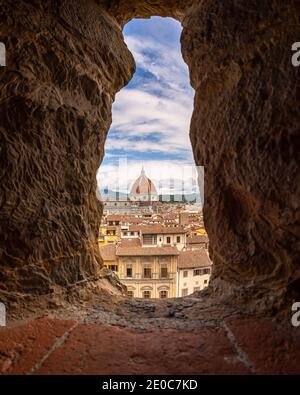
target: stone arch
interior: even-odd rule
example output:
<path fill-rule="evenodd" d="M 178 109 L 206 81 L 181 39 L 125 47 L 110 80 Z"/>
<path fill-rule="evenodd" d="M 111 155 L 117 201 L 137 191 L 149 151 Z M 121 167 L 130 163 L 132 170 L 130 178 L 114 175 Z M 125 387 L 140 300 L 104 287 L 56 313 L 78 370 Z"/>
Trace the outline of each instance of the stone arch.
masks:
<path fill-rule="evenodd" d="M 149 285 L 144 285 L 146 286 L 142 286 L 141 289 L 142 291 L 146 290 L 153 291 L 153 286 Z"/>
<path fill-rule="evenodd" d="M 217 2 L 213 0 L 98 1 L 20 2 L 17 7 L 14 1 L 8 0 L 3 6 L 0 40 L 6 45 L 7 65 L 0 70 L 1 96 L 0 116 L 1 156 L 1 221 L 0 225 L 1 275 L 1 298 L 11 300 L 22 294 L 45 294 L 55 292 L 58 286 L 64 288 L 99 278 L 100 257 L 96 247 L 96 237 L 101 206 L 95 196 L 95 173 L 103 156 L 105 138 L 111 122 L 111 107 L 115 94 L 130 80 L 135 68 L 134 61 L 123 40 L 121 28 L 133 17 L 171 16 L 181 21 L 183 28 L 181 41 L 183 56 L 189 67 L 191 83 L 196 92 L 190 133 L 196 164 L 206 166 L 206 197 L 204 215 L 210 239 L 210 254 L 215 264 L 215 276 L 210 287 L 220 294 L 235 292 L 234 296 L 249 302 L 249 298 L 259 295 L 267 302 L 262 305 L 274 305 L 274 296 L 299 295 L 299 235 L 300 197 L 298 115 L 296 111 L 299 69 L 291 66 L 290 45 L 299 38 L 299 11 L 296 0 L 281 1 L 263 0 Z"/>
<path fill-rule="evenodd" d="M 170 17 L 182 21 L 189 7 L 191 7 L 195 1 L 191 0 L 157 0 L 153 1 L 149 0 L 141 1 L 133 0 L 125 1 L 119 0 L 115 1 L 105 0 L 100 0 L 99 2 L 107 11 L 111 16 L 112 14 L 122 28 L 129 21 L 134 18 L 149 18 L 153 16 Z"/>
<path fill-rule="evenodd" d="M 170 290 L 170 287 L 167 285 L 160 285 L 162 286 L 158 286 L 157 289 L 158 291 L 165 290 Z"/>

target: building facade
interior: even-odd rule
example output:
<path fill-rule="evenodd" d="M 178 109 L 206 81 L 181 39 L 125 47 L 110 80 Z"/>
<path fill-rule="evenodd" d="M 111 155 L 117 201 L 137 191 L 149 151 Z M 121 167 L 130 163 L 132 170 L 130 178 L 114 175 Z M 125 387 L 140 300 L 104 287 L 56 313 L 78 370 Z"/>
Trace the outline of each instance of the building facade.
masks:
<path fill-rule="evenodd" d="M 131 215 L 140 214 L 141 210 L 138 204 L 136 203 L 131 202 L 129 199 L 125 198 L 120 199 L 116 198 L 114 199 L 110 198 L 103 201 L 103 213 L 106 214 L 114 214 Z"/>
<path fill-rule="evenodd" d="M 198 291 L 202 290 L 208 286 L 211 274 L 212 267 L 212 263 L 209 258 L 207 250 L 204 248 L 193 250 L 188 250 L 180 252 L 178 259 L 177 278 L 177 297 L 181 297 L 186 296 Z"/>
<path fill-rule="evenodd" d="M 174 207 L 171 211 L 167 211 L 157 214 L 141 214 L 137 215 L 111 214 L 104 216 L 99 229 L 99 242 L 100 252 L 105 266 L 116 273 L 120 280 L 127 288 L 129 297 L 144 298 L 170 298 L 186 296 L 203 289 L 208 285 L 211 273 L 211 262 L 207 253 L 208 239 L 205 232 L 198 234 L 202 218 L 198 215 L 184 212 L 181 216 L 181 207 Z M 141 205 L 150 203 L 136 200 L 136 204 Z M 135 192 L 144 191 L 135 185 Z"/>
<path fill-rule="evenodd" d="M 128 294 L 130 297 L 145 298 L 169 298 L 176 297 L 177 260 L 179 252 L 175 247 L 160 247 L 156 248 L 146 247 L 117 247 L 116 254 L 118 258 L 119 265 L 117 273 L 121 282 L 127 286 Z"/>
<path fill-rule="evenodd" d="M 144 226 L 140 226 L 141 240 L 143 246 L 152 247 L 158 247 L 167 246 L 176 247 L 179 251 L 183 250 L 186 246 L 186 230 L 181 227 L 171 227 L 163 226 L 158 224 L 156 225 Z"/>

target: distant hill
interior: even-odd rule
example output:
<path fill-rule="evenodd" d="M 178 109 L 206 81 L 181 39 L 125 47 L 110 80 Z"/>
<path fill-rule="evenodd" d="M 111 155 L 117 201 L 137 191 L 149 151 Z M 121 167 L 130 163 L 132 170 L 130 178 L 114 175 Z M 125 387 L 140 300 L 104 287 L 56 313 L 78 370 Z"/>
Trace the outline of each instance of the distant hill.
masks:
<path fill-rule="evenodd" d="M 173 195 L 163 194 L 159 195 L 159 200 L 162 202 L 189 202 L 191 203 L 200 201 L 200 195 L 195 193 L 190 193 L 192 194 L 188 194 L 184 195 L 184 199 L 183 201 L 182 194 L 171 194 Z M 112 199 L 116 199 L 117 197 L 117 192 L 115 191 L 110 190 L 106 189 L 107 190 L 101 190 L 101 196 L 102 200 Z M 128 194 L 127 194 L 123 192 L 119 192 L 118 196 L 120 199 L 124 199 L 128 198 Z"/>
<path fill-rule="evenodd" d="M 193 193 L 191 194 L 186 194 L 183 196 L 180 194 L 169 195 L 167 194 L 159 195 L 159 200 L 162 202 L 189 202 L 191 203 L 200 201 L 200 195 L 198 194 Z"/>
<path fill-rule="evenodd" d="M 101 196 L 102 200 L 111 199 L 116 199 L 117 197 L 117 196 L 122 199 L 126 199 L 128 196 L 128 194 L 122 192 L 116 193 L 118 192 L 107 189 L 103 189 L 105 190 L 101 190 Z"/>

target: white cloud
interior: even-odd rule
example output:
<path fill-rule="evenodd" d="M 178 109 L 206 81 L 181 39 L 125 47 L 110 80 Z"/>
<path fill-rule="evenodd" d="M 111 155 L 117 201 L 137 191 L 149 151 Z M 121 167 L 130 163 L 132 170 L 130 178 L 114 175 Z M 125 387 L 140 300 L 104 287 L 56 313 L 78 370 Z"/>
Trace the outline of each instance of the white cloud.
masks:
<path fill-rule="evenodd" d="M 179 50 L 166 43 L 159 43 L 149 35 L 149 38 L 132 36 L 124 37 L 135 58 L 138 68 L 152 74 L 152 78 L 141 78 L 137 87 L 132 88 L 126 87 L 117 94 L 113 109 L 113 122 L 110 130 L 118 132 L 117 137 L 115 133 L 107 138 L 106 150 L 121 149 L 129 151 L 153 151 L 160 152 L 167 151 L 171 153 L 185 153 L 185 155 L 190 156 L 191 147 L 189 137 L 189 127 L 192 110 L 193 91 L 189 84 L 187 67 L 183 61 Z M 134 138 L 139 139 L 133 142 Z"/>
<path fill-rule="evenodd" d="M 113 111 L 113 129 L 118 131 L 118 137 L 107 138 L 106 148 L 111 149 L 125 148 L 131 150 L 141 150 L 151 148 L 160 151 L 169 151 L 173 152 L 191 149 L 188 133 L 191 114 L 191 109 L 188 102 L 185 106 L 181 103 L 171 99 L 158 97 L 156 95 L 136 89 L 124 89 L 118 94 Z M 136 137 L 145 139 L 154 135 L 159 140 L 159 144 L 148 139 L 146 147 L 141 141 L 133 142 L 130 138 Z"/>
<path fill-rule="evenodd" d="M 150 37 L 146 39 L 143 37 L 142 41 L 139 37 L 130 36 L 125 38 L 128 47 L 133 54 L 137 64 L 142 68 L 152 73 L 159 81 L 163 81 L 164 85 L 168 85 L 170 89 L 173 89 L 177 91 L 188 91 L 192 92 L 192 89 L 189 85 L 188 69 L 182 58 L 180 51 L 178 49 L 164 43 L 159 43 Z"/>
<path fill-rule="evenodd" d="M 183 178 L 190 179 L 190 187 L 196 173 L 192 176 L 182 173 L 189 170 L 184 167 L 194 163 L 189 136 L 189 128 L 192 111 L 194 91 L 189 84 L 188 69 L 182 58 L 177 44 L 165 40 L 157 41 L 154 36 L 136 35 L 125 36 L 126 42 L 136 61 L 139 72 L 134 75 L 132 82 L 118 93 L 113 108 L 113 122 L 105 146 L 105 159 L 98 172 L 97 177 L 98 185 L 102 188 L 107 188 L 112 190 L 127 191 L 127 189 L 140 173 L 142 163 L 133 159 L 120 166 L 116 162 L 111 163 L 117 156 L 115 150 L 119 150 L 129 157 L 141 157 L 145 152 L 145 158 L 144 162 L 147 175 L 157 183 L 161 182 L 166 185 L 165 180 L 172 178 Z M 177 160 L 149 160 L 149 153 L 164 154 L 164 156 L 177 157 Z"/>

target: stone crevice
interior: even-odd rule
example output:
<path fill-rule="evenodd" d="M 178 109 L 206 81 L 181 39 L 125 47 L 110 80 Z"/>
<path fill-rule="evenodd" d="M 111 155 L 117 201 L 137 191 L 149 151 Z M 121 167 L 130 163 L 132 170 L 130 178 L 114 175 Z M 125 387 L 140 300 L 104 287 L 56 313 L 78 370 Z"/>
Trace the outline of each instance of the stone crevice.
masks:
<path fill-rule="evenodd" d="M 74 323 L 74 325 L 70 328 L 60 337 L 56 340 L 50 348 L 42 357 L 30 370 L 27 374 L 29 375 L 33 375 L 37 371 L 42 368 L 43 365 L 51 355 L 52 354 L 67 341 L 70 336 L 72 331 L 78 326 L 78 323 Z"/>
<path fill-rule="evenodd" d="M 244 352 L 238 344 L 238 343 L 232 331 L 228 327 L 224 321 L 222 324 L 222 326 L 224 329 L 229 340 L 236 351 L 239 359 L 252 374 L 256 374 L 255 368 L 253 364 L 249 359 L 248 355 Z"/>

